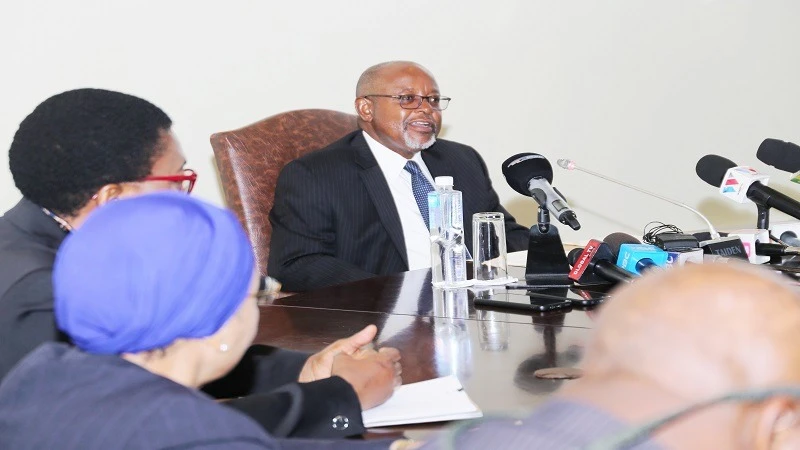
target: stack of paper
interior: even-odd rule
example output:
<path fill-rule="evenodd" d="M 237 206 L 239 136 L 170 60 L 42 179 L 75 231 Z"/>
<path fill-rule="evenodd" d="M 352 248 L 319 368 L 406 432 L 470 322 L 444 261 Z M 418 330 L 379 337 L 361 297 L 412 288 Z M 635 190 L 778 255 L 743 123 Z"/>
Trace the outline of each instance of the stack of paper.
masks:
<path fill-rule="evenodd" d="M 374 427 L 465 419 L 482 417 L 482 412 L 470 399 L 457 378 L 453 375 L 401 386 L 396 390 L 391 398 L 383 404 L 362 413 L 363 424 L 367 427 Z"/>

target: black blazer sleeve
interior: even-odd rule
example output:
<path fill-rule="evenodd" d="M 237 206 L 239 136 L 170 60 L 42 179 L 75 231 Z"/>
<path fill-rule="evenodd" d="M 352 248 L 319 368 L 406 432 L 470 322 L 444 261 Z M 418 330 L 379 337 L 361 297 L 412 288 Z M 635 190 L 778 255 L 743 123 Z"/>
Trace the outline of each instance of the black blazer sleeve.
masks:
<path fill-rule="evenodd" d="M 279 176 L 275 192 L 276 201 L 269 215 L 273 229 L 271 238 L 268 271 L 269 275 L 279 280 L 286 291 L 303 291 L 318 287 L 344 283 L 374 277 L 375 275 L 336 257 L 336 236 L 332 204 L 338 196 L 346 195 L 346 187 L 341 187 L 332 193 L 323 182 L 323 176 L 315 174 L 300 161 L 292 161 L 284 167 Z"/>
<path fill-rule="evenodd" d="M 363 434 L 365 430 L 362 420 L 359 401 L 351 385 L 339 376 L 307 383 L 295 383 L 284 386 L 268 393 L 256 394 L 225 402 L 226 405 L 248 415 L 262 426 L 272 435 L 278 437 L 329 438 L 339 438 Z"/>
<path fill-rule="evenodd" d="M 252 345 L 235 368 L 224 377 L 207 385 L 203 389 L 206 393 L 216 398 L 231 398 L 260 393 L 268 392 L 286 384 L 296 382 L 302 368 L 309 356 L 305 353 L 286 350 L 264 345 Z"/>
<path fill-rule="evenodd" d="M 362 434 L 364 430 L 361 414 L 360 403 L 352 387 L 340 377 L 334 377 L 309 383 L 297 383 L 299 374 L 309 355 L 305 353 L 291 351 L 263 345 L 253 345 L 248 350 L 238 365 L 226 376 L 204 387 L 205 392 L 217 398 L 230 398 L 225 404 L 246 414 L 255 420 L 272 435 L 282 437 L 311 437 L 316 438 L 341 437 Z M 348 428 L 334 428 L 332 424 L 337 415 L 348 420 Z"/>
<path fill-rule="evenodd" d="M 57 341 L 67 342 L 67 337 L 58 331 L 55 322 L 53 306 L 53 297 L 51 277 L 52 271 L 48 267 L 28 274 L 12 285 L 0 299 L 0 326 L 6 327 L 3 334 L 5 338 L 0 341 L 0 380 L 19 361 L 30 352 L 44 342 Z"/>

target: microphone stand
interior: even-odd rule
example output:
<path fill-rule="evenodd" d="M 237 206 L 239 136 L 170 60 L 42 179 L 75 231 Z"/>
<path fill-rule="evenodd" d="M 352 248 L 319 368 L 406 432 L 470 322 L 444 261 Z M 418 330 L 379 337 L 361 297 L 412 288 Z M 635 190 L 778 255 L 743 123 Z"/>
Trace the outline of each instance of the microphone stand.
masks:
<path fill-rule="evenodd" d="M 757 203 L 757 224 L 756 228 L 760 229 L 769 230 L 769 221 L 770 207 Z"/>
<path fill-rule="evenodd" d="M 570 267 L 556 226 L 550 223 L 550 214 L 546 207 L 539 206 L 538 212 L 537 223 L 530 228 L 529 246 L 527 256 L 525 280 L 527 284 L 545 287 L 560 287 L 571 286 L 571 281 L 568 277 Z"/>
<path fill-rule="evenodd" d="M 757 202 L 757 223 L 756 228 L 759 229 L 769 230 L 769 223 L 770 207 Z M 769 262 L 770 265 L 779 265 L 783 263 L 783 257 L 779 256 L 771 256 Z"/>

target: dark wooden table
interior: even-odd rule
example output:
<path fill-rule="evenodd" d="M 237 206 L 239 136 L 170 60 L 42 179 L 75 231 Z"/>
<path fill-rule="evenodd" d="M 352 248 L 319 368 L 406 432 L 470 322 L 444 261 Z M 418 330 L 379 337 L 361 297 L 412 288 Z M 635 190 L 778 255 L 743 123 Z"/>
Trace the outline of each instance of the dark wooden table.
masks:
<path fill-rule="evenodd" d="M 260 327 L 256 342 L 312 352 L 317 351 L 336 340 L 348 336 L 371 323 L 379 327 L 378 345 L 395 347 L 401 350 L 404 382 L 409 383 L 452 374 L 458 376 L 469 395 L 486 414 L 498 413 L 521 414 L 531 410 L 565 381 L 537 379 L 532 373 L 542 367 L 575 367 L 593 322 L 593 309 L 568 309 L 544 313 L 521 314 L 497 310 L 475 309 L 472 303 L 476 295 L 505 300 L 515 296 L 526 299 L 525 291 L 506 291 L 502 288 L 476 293 L 466 290 L 447 293 L 431 288 L 429 270 L 418 270 L 301 293 L 275 300 L 271 304 L 262 306 Z"/>
<path fill-rule="evenodd" d="M 320 309 L 438 317 L 466 318 L 480 320 L 480 313 L 485 312 L 474 309 L 473 302 L 475 296 L 505 301 L 530 302 L 525 290 L 507 290 L 501 287 L 474 292 L 470 289 L 443 290 L 432 288 L 429 268 L 368 279 L 360 281 L 291 295 L 273 301 L 272 305 L 279 306 Z M 566 321 L 558 326 L 591 328 L 591 308 L 573 307 L 565 311 L 540 314 L 504 314 L 500 320 L 513 322 L 551 324 L 551 315 L 561 316 Z M 582 296 L 604 296 L 608 287 L 599 286 L 585 289 L 552 289 L 540 291 L 550 295 L 578 298 Z M 522 268 L 510 268 L 511 273 L 522 278 Z"/>

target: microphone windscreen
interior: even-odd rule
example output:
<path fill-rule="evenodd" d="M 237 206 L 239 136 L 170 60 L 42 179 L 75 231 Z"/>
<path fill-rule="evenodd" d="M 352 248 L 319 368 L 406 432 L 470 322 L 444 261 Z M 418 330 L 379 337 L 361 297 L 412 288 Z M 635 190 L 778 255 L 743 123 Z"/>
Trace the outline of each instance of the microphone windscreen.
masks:
<path fill-rule="evenodd" d="M 761 162 L 774 167 L 779 170 L 790 172 L 794 173 L 800 171 L 800 146 L 789 142 L 782 141 L 777 139 L 767 138 L 760 145 L 757 152 L 757 157 Z"/>
<path fill-rule="evenodd" d="M 722 183 L 727 170 L 738 165 L 737 164 L 726 158 L 716 155 L 705 155 L 697 162 L 696 169 L 697 175 L 705 182 L 715 187 L 719 187 Z"/>
<path fill-rule="evenodd" d="M 570 266 L 574 266 L 578 259 L 584 250 L 583 248 L 575 248 L 571 250 L 570 251 L 567 256 L 568 262 Z"/>
<path fill-rule="evenodd" d="M 552 184 L 553 174 L 552 166 L 544 156 L 534 153 L 521 153 L 508 158 L 502 165 L 502 171 L 508 183 L 514 190 L 523 195 L 527 196 L 531 196 L 528 186 L 531 179 L 538 178 L 543 178 Z"/>
<path fill-rule="evenodd" d="M 608 244 L 615 256 L 619 255 L 619 251 L 622 244 L 641 244 L 641 242 L 635 237 L 625 233 L 620 232 L 616 232 L 608 235 L 602 240 L 607 244 Z"/>

